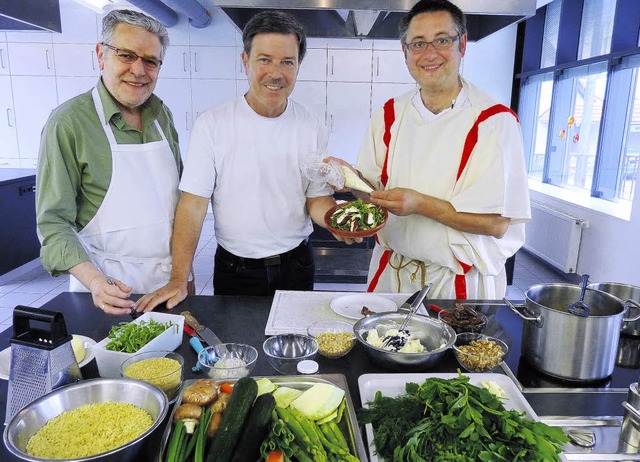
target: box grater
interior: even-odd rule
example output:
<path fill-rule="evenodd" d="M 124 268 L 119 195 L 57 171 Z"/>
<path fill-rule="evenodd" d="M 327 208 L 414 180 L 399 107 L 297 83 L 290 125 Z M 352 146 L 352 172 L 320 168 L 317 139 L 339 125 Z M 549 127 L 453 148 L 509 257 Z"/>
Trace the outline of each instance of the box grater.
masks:
<path fill-rule="evenodd" d="M 13 325 L 14 335 L 10 338 L 11 350 L 11 359 L 5 423 L 9 422 L 18 411 L 38 398 L 57 388 L 83 379 L 71 345 L 72 336 L 67 333 L 63 313 L 21 306 L 17 306 L 13 313 Z"/>

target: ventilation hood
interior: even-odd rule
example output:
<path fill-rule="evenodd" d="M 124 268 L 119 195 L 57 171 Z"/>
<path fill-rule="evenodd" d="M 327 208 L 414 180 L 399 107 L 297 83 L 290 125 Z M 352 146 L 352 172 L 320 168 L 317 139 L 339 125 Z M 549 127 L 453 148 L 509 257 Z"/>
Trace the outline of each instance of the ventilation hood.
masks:
<path fill-rule="evenodd" d="M 60 13 L 59 0 L 0 0 L 0 31 L 4 30 L 9 31 L 42 31 L 61 32 L 61 18 Z"/>
<path fill-rule="evenodd" d="M 309 37 L 391 39 L 398 39 L 398 25 L 403 16 L 418 0 L 214 0 L 214 5 L 221 8 L 241 31 L 250 18 L 259 11 L 273 9 L 285 11 L 295 16 L 304 26 Z M 462 9 L 467 18 L 468 40 L 477 41 L 507 26 L 524 20 L 534 15 L 536 11 L 536 0 L 451 0 Z"/>

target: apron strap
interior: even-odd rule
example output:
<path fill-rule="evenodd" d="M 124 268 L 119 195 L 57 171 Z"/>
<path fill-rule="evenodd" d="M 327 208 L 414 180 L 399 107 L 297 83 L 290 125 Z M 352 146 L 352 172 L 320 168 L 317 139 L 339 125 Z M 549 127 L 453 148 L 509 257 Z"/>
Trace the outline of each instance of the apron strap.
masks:
<path fill-rule="evenodd" d="M 391 138 L 391 128 L 395 120 L 395 110 L 394 106 L 395 102 L 393 97 L 383 105 L 384 121 L 385 128 L 383 136 L 383 141 L 386 147 L 385 157 L 381 175 L 381 182 L 383 186 L 386 186 L 389 178 L 388 173 L 388 168 L 389 150 Z"/>

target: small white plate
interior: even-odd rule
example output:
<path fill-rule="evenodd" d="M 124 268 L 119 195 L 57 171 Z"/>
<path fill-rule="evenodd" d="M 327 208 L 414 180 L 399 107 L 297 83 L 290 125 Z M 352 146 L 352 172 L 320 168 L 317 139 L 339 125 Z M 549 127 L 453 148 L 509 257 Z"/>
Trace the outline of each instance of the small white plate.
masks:
<path fill-rule="evenodd" d="M 331 301 L 330 306 L 335 313 L 348 318 L 357 320 L 363 317 L 361 312 L 364 305 L 370 310 L 377 313 L 393 311 L 397 311 L 398 307 L 393 301 L 378 295 L 368 294 L 353 294 L 339 297 Z"/>
<path fill-rule="evenodd" d="M 10 375 L 11 353 L 11 347 L 8 347 L 0 352 L 0 379 L 8 380 Z M 86 357 L 79 363 L 79 367 L 82 367 L 94 359 L 93 347 L 96 343 L 96 341 L 88 337 L 74 334 L 74 336 L 81 340 L 86 350 Z"/>

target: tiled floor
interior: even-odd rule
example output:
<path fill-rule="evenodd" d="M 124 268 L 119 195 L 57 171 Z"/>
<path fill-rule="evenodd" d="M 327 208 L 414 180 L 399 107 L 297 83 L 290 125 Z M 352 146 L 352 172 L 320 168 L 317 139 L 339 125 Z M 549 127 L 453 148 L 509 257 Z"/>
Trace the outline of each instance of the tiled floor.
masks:
<path fill-rule="evenodd" d="M 0 332 L 12 325 L 12 310 L 17 305 L 25 305 L 38 308 L 68 288 L 68 276 L 52 277 L 41 266 L 37 267 L 0 285 Z M 524 291 L 531 286 L 539 283 L 564 282 L 570 280 L 575 283 L 574 275 L 565 275 L 558 272 L 525 251 L 520 251 L 516 257 L 513 284 L 508 287 L 507 298 L 515 300 L 520 300 L 524 298 Z M 197 293 L 201 295 L 213 295 L 213 258 L 217 244 L 214 236 L 212 214 L 207 214 L 194 261 L 194 267 Z M 367 288 L 365 284 L 319 283 L 315 285 L 315 290 L 358 291 L 363 291 Z"/>

